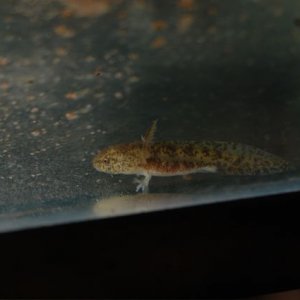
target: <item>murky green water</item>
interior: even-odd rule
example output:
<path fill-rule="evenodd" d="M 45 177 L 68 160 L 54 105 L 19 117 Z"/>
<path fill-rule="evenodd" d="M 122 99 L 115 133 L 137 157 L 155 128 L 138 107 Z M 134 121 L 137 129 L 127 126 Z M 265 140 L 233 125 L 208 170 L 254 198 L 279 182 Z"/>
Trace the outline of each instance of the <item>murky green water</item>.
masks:
<path fill-rule="evenodd" d="M 300 190 L 299 156 L 300 142 L 300 68 L 298 63 L 300 50 L 300 3 L 296 1 L 208 1 L 93 1 L 81 5 L 72 1 L 49 1 L 11 0 L 0 4 L 0 32 L 2 39 L 0 46 L 0 189 L 0 231 L 147 211 L 237 199 L 260 195 Z M 253 145 L 287 159 L 297 169 L 293 172 L 264 177 L 229 177 L 218 175 L 194 175 L 190 178 L 154 178 L 151 182 L 151 196 L 142 196 L 137 200 L 132 176 L 121 175 L 113 176 L 95 171 L 90 162 L 99 149 L 115 143 L 126 143 L 139 139 L 154 119 L 160 120 L 156 140 L 225 140 Z"/>

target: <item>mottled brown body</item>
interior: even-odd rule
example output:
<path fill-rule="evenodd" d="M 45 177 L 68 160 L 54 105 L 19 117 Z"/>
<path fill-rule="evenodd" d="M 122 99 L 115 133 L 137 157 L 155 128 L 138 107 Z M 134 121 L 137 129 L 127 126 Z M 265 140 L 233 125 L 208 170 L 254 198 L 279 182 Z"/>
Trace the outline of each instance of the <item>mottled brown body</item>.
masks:
<path fill-rule="evenodd" d="M 137 190 L 141 189 L 144 191 L 148 186 L 151 176 L 168 176 L 183 175 L 201 172 L 218 172 L 229 175 L 262 175 L 273 174 L 285 171 L 289 169 L 289 163 L 277 156 L 254 147 L 242 144 L 217 141 L 195 142 L 175 142 L 171 141 L 154 143 L 152 141 L 156 127 L 155 121 L 147 133 L 145 138 L 143 137 L 141 142 L 137 142 L 126 144 L 114 145 L 103 150 L 93 159 L 93 164 L 96 169 L 103 172 L 114 174 L 128 174 L 145 175 L 144 180 L 138 180 L 138 184 Z"/>
<path fill-rule="evenodd" d="M 151 172 L 156 171 L 162 173 L 191 173 L 206 167 L 215 167 L 217 171 L 230 175 L 254 175 L 259 174 L 261 175 L 277 173 L 288 169 L 288 163 L 284 160 L 274 155 L 253 147 L 247 145 L 224 142 L 186 142 L 184 143 L 174 142 L 153 143 L 148 151 L 145 168 Z"/>
<path fill-rule="evenodd" d="M 111 173 L 138 174 L 142 174 L 147 173 L 158 176 L 168 176 L 201 172 L 201 168 L 205 172 L 209 172 L 210 169 L 206 170 L 207 167 L 213 168 L 217 171 L 230 175 L 260 175 L 277 173 L 288 169 L 288 163 L 279 157 L 254 147 L 246 145 L 226 142 L 170 142 L 151 143 L 146 149 L 142 142 L 117 145 L 108 148 L 95 157 L 94 162 L 94 166 L 98 169 Z"/>

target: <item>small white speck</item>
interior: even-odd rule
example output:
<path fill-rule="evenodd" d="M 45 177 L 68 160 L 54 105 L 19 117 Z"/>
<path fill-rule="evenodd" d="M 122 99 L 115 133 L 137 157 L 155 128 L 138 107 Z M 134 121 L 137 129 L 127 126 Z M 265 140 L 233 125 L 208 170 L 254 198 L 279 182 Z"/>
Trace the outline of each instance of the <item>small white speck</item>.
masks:
<path fill-rule="evenodd" d="M 135 83 L 140 81 L 140 78 L 136 76 L 131 76 L 128 80 L 129 83 Z"/>
<path fill-rule="evenodd" d="M 36 107 L 35 107 L 31 109 L 31 113 L 35 113 L 39 111 L 40 110 Z"/>
<path fill-rule="evenodd" d="M 123 98 L 123 96 L 122 92 L 116 92 L 114 95 L 116 99 L 120 99 L 119 100 Z"/>
<path fill-rule="evenodd" d="M 35 137 L 37 137 L 41 135 L 41 131 L 39 130 L 35 130 L 31 132 L 31 135 Z"/>
<path fill-rule="evenodd" d="M 115 78 L 118 79 L 122 79 L 123 78 L 123 74 L 121 72 L 117 72 L 115 75 Z"/>

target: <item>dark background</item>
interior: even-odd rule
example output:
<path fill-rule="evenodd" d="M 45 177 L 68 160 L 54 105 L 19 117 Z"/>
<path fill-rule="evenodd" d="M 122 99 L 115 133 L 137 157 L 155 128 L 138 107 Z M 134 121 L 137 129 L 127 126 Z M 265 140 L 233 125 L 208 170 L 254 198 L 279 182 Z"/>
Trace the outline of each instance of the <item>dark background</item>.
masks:
<path fill-rule="evenodd" d="M 299 237 L 299 194 L 288 194 L 280 196 L 254 199 L 236 202 L 182 209 L 144 215 L 126 217 L 6 234 L 0 235 L 1 253 L 1 297 L 54 297 L 85 298 L 89 297 L 112 298 L 225 298 L 253 296 L 260 294 L 300 288 L 299 259 L 300 242 Z"/>

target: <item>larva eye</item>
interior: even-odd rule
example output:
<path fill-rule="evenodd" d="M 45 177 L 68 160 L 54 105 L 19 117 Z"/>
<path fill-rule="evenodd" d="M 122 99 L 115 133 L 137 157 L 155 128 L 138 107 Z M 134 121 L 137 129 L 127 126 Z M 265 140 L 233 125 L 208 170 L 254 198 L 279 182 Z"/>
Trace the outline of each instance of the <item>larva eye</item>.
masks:
<path fill-rule="evenodd" d="M 109 159 L 105 158 L 103 159 L 103 163 L 107 164 L 108 162 L 109 164 Z"/>

